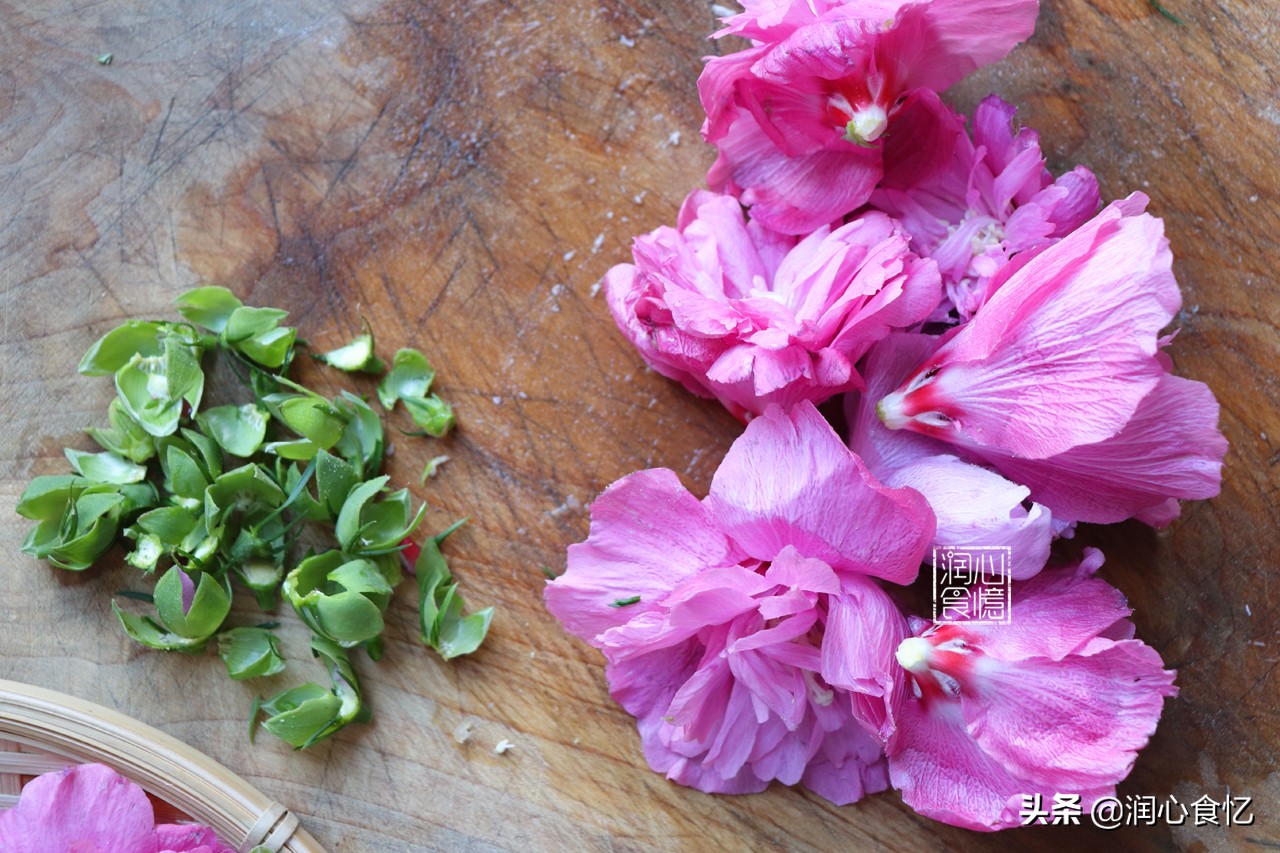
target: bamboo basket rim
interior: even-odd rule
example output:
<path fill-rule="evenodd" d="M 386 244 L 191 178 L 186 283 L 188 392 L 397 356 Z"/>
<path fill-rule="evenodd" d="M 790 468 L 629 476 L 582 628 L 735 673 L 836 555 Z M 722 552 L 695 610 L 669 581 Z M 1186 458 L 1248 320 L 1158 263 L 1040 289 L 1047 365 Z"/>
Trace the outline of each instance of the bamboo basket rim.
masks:
<path fill-rule="evenodd" d="M 260 845 L 275 853 L 325 853 L 324 849 L 301 827 L 296 816 L 213 759 L 157 729 L 98 704 L 47 689 L 0 679 L 0 739 L 20 742 L 81 763 L 103 762 L 139 784 L 142 788 L 214 830 L 220 839 L 245 853 Z"/>

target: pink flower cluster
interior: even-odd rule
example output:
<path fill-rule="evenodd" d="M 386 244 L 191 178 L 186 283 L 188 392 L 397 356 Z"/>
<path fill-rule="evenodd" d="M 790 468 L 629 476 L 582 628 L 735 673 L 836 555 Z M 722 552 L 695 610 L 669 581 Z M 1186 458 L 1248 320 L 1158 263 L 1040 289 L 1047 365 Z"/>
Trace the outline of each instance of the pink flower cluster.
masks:
<path fill-rule="evenodd" d="M 105 765 L 87 764 L 41 775 L 25 785 L 17 805 L 0 815 L 0 849 L 9 853 L 48 853 L 52 851 L 72 851 L 76 853 L 235 853 L 231 848 L 221 843 L 209 827 L 191 824 L 156 824 L 152 804 L 141 788 Z"/>
<path fill-rule="evenodd" d="M 892 785 L 921 814 L 982 831 L 1019 825 L 1022 796 L 1079 795 L 1083 806 L 1114 792 L 1154 730 L 1175 678 L 1152 648 L 1136 639 L 1123 594 L 1095 575 L 1104 557 L 1088 547 L 1074 561 L 1054 556 L 1055 540 L 1073 536 L 1077 522 L 1170 524 L 1183 501 L 1217 495 L 1226 447 L 1213 394 L 1201 383 L 1174 376 L 1165 350 L 1181 301 L 1162 227 L 1138 193 L 1100 209 L 1097 181 L 1083 166 L 1055 179 L 1046 169 L 1036 133 L 1014 126 L 1014 109 L 992 95 L 976 109 L 971 128 L 937 94 L 972 70 L 999 59 L 1033 31 L 1036 0 L 748 0 L 722 31 L 751 39 L 750 48 L 708 61 L 698 87 L 708 117 L 702 133 L 720 152 L 705 189 L 690 194 L 675 222 L 636 239 L 633 263 L 613 267 L 603 280 L 614 320 L 653 369 L 699 395 L 716 399 L 747 424 L 700 501 L 668 470 L 640 471 L 612 485 L 592 506 L 589 538 L 569 549 L 567 571 L 546 588 L 546 605 L 568 630 L 603 651 L 611 694 L 636 719 L 649 765 L 680 783 L 718 794 L 761 791 L 773 781 L 804 786 L 841 805 Z M 1012 602 L 1006 624 L 963 618 L 934 622 L 905 614 L 897 589 L 912 582 L 933 548 L 1008 547 Z M 843 394 L 843 437 L 815 406 Z"/>

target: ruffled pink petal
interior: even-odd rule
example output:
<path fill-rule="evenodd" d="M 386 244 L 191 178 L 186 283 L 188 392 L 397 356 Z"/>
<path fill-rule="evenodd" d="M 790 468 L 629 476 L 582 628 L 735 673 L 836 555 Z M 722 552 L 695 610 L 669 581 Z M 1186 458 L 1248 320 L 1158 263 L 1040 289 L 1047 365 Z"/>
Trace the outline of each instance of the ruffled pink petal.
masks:
<path fill-rule="evenodd" d="M 873 736 L 857 725 L 848 725 L 826 735 L 818 752 L 808 763 L 800 780 L 805 787 L 837 805 L 846 805 L 857 801 L 866 795 L 886 790 L 889 785 L 888 766 L 879 743 Z"/>
<path fill-rule="evenodd" d="M 822 647 L 822 677 L 828 684 L 847 690 L 851 694 L 854 715 L 867 730 L 876 734 L 881 742 L 892 742 L 896 732 L 898 710 L 901 706 L 904 687 L 903 672 L 894 659 L 895 651 L 908 634 L 906 621 L 898 608 L 881 589 L 869 580 L 853 575 L 843 577 L 843 593 L 828 599 L 827 622 Z"/>
<path fill-rule="evenodd" d="M 912 490 L 885 489 L 843 444 L 815 408 L 806 401 L 788 412 L 774 407 L 750 423 L 742 436 L 735 442 L 715 476 L 705 504 L 712 518 L 752 558 L 772 560 L 789 544 L 807 556 L 820 559 L 838 571 L 853 571 L 900 583 L 911 582 L 934 532 L 934 518 L 922 496 Z"/>
<path fill-rule="evenodd" d="M 157 848 L 153 807 L 140 787 L 104 765 L 88 764 L 41 775 L 25 785 L 17 806 L 0 814 L 0 849 L 8 853 L 43 853 L 69 851 L 76 853 L 155 853 Z"/>
<path fill-rule="evenodd" d="M 1210 389 L 1202 383 L 1165 374 L 1152 392 L 1142 399 L 1128 424 L 1116 435 L 1098 443 L 1077 446 L 1048 459 L 1034 460 L 992 456 L 990 461 L 1006 475 L 1030 486 L 1033 498 L 1051 508 L 1060 517 L 1094 523 L 1114 523 L 1135 516 L 1157 525 L 1166 524 L 1178 515 L 1176 499 L 1206 499 L 1220 492 L 1221 468 L 1228 444 L 1218 427 L 1219 406 Z"/>
<path fill-rule="evenodd" d="M 678 477 L 668 469 L 654 469 L 635 473 L 610 486 L 592 505 L 590 534 L 586 542 L 569 546 L 567 571 L 545 587 L 546 606 L 570 632 L 592 643 L 602 633 L 652 609 L 680 583 L 711 567 L 736 565 L 736 552 L 702 505 L 680 483 Z M 623 607 L 610 606 L 615 602 L 639 594 L 641 602 Z"/>
<path fill-rule="evenodd" d="M 1131 771 L 1138 750 L 1146 745 L 1160 718 L 1164 697 L 1175 695 L 1174 673 L 1164 670 L 1159 654 L 1138 640 L 1117 642 L 1099 641 L 1099 647 L 1058 660 L 1031 658 L 1014 662 L 990 661 L 978 671 L 976 695 L 961 693 L 961 704 L 969 733 L 986 753 L 1027 781 L 1058 791 L 1077 790 L 1114 785 Z"/>
<path fill-rule="evenodd" d="M 1160 221 L 1142 212 L 1146 198 L 1139 193 L 1106 209 L 1086 226 L 1036 256 L 1002 285 L 969 323 L 959 329 L 899 391 L 880 401 L 887 425 L 923 432 L 967 447 L 1040 460 L 1078 445 L 1098 442 L 1119 432 L 1165 373 L 1155 355 L 1158 332 L 1176 313 L 1180 299 Z"/>

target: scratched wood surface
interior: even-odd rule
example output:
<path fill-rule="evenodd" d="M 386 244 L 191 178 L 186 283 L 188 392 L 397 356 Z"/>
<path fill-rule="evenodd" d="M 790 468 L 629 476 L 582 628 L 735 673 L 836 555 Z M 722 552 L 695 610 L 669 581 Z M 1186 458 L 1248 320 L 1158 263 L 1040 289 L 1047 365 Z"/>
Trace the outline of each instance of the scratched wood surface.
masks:
<path fill-rule="evenodd" d="M 0 675 L 106 703 L 193 744 L 289 806 L 331 851 L 744 849 L 859 850 L 1265 849 L 1279 846 L 1280 558 L 1277 284 L 1280 5 L 1167 0 L 1186 25 L 1171 23 L 1143 0 L 1046 0 L 1033 41 L 951 94 L 966 109 L 991 90 L 1020 106 L 1058 171 L 1083 161 L 1099 174 L 1107 198 L 1142 188 L 1168 225 L 1187 306 L 1173 353 L 1180 372 L 1214 386 L 1231 446 L 1223 493 L 1160 534 L 1135 525 L 1079 533 L 1109 553 L 1105 576 L 1129 594 L 1141 635 L 1179 669 L 1181 690 L 1121 794 L 1253 796 L 1256 824 L 1242 828 L 1047 829 L 980 836 L 919 819 L 890 792 L 842 809 L 795 789 L 721 799 L 674 786 L 645 767 L 631 720 L 608 699 L 598 654 L 563 634 L 541 606 L 542 566 L 562 567 L 565 546 L 586 536 L 588 502 L 613 480 L 642 466 L 670 466 L 700 494 L 738 428 L 731 417 L 649 372 L 615 330 L 593 284 L 636 235 L 667 221 L 713 159 L 700 140 L 695 82 L 714 17 L 699 0 L 572 0 L 441 2 L 6 0 L 0 3 L 0 440 Z M 488 645 L 472 658 L 444 665 L 417 645 L 413 590 L 402 587 L 390 611 L 384 661 L 358 663 L 376 719 L 298 755 L 266 735 L 251 746 L 244 731 L 251 696 L 278 686 L 228 682 L 217 659 L 168 656 L 131 645 L 114 624 L 107 599 L 133 577 L 118 565 L 77 575 L 43 566 L 17 552 L 26 527 L 10 510 L 30 476 L 63 471 L 62 446 L 92 447 L 80 428 L 102 422 L 111 383 L 76 376 L 75 363 L 92 340 L 127 317 L 169 317 L 174 294 L 213 281 L 230 286 L 251 304 L 282 306 L 317 348 L 345 343 L 368 318 L 384 351 L 411 344 L 429 352 L 462 426 L 448 441 L 398 438 L 389 473 L 411 485 L 430 456 L 450 455 L 441 477 L 415 489 L 436 529 L 465 513 L 475 518 L 448 546 L 469 601 L 499 608 Z M 294 681 L 323 677 L 303 661 L 306 635 L 290 615 L 284 630 Z M 303 379 L 332 393 L 350 382 L 305 364 Z"/>

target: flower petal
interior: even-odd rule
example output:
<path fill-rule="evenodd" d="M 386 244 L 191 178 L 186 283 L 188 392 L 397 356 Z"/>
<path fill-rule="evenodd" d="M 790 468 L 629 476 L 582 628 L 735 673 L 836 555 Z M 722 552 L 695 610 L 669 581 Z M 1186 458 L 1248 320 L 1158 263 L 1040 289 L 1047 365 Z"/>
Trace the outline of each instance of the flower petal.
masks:
<path fill-rule="evenodd" d="M 822 560 L 834 569 L 873 575 L 898 583 L 909 583 L 916 575 L 926 547 L 934 532 L 934 518 L 922 496 L 910 489 L 885 489 L 844 445 L 814 407 L 805 401 L 787 413 L 774 406 L 750 423 L 742 436 L 734 443 L 715 476 L 705 505 L 713 518 L 737 545 L 753 558 L 771 561 L 789 544 L 806 556 Z"/>

